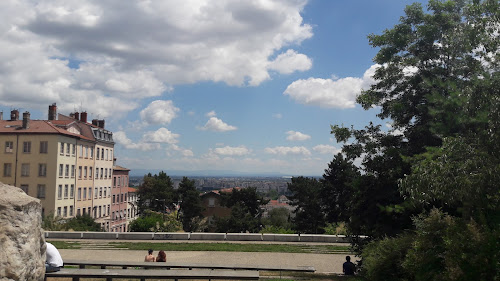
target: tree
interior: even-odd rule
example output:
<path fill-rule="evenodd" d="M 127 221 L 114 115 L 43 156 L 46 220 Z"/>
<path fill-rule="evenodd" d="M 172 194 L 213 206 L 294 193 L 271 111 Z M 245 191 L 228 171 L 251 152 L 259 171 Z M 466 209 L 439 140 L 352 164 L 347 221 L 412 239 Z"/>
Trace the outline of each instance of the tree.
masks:
<path fill-rule="evenodd" d="M 80 231 L 102 231 L 101 225 L 94 220 L 93 218 L 88 215 L 85 215 L 81 216 L 77 216 L 66 221 L 65 225 L 65 229 L 67 230 Z"/>
<path fill-rule="evenodd" d="M 164 214 L 156 212 L 150 211 L 145 211 L 140 217 L 135 219 L 130 225 L 130 230 L 133 232 L 174 232 L 178 231 L 182 229 L 182 224 L 177 218 L 176 212 L 171 213 L 165 216 Z"/>
<path fill-rule="evenodd" d="M 267 204 L 268 200 L 265 200 L 262 196 L 257 193 L 256 188 L 248 187 L 250 188 L 239 189 L 234 189 L 229 193 L 221 193 L 221 205 L 231 208 L 231 215 L 227 218 L 216 218 L 216 229 L 220 232 L 242 232 L 246 231 L 253 232 L 259 232 L 261 225 L 262 210 L 261 205 Z"/>
<path fill-rule="evenodd" d="M 190 180 L 186 177 L 183 177 L 178 189 L 179 199 L 182 200 L 179 211 L 180 213 L 180 218 L 182 222 L 184 231 L 190 232 L 191 231 L 195 231 L 200 220 L 202 216 L 201 212 L 204 210 L 201 204 L 200 194 L 196 189 L 194 181 Z"/>
<path fill-rule="evenodd" d="M 286 229 L 291 229 L 292 225 L 290 219 L 290 212 L 288 209 L 281 207 L 282 208 L 277 208 L 273 209 L 268 212 L 268 217 L 262 220 L 265 226 L 266 227 L 272 227 Z"/>
<path fill-rule="evenodd" d="M 320 182 L 313 178 L 301 177 L 293 177 L 288 185 L 288 189 L 292 194 L 289 198 L 291 201 L 291 205 L 296 206 L 295 212 L 295 216 L 292 220 L 297 231 L 304 233 L 322 233 L 325 225 L 325 219 L 321 203 L 321 192 L 322 186 Z"/>
<path fill-rule="evenodd" d="M 165 172 L 161 172 L 157 175 L 152 176 L 151 173 L 144 176 L 143 183 L 139 186 L 138 193 L 138 204 L 139 212 L 142 213 L 148 210 L 164 213 L 166 212 L 166 208 L 172 208 L 175 202 L 177 204 L 177 196 L 173 188 L 173 184 L 171 179 Z"/>

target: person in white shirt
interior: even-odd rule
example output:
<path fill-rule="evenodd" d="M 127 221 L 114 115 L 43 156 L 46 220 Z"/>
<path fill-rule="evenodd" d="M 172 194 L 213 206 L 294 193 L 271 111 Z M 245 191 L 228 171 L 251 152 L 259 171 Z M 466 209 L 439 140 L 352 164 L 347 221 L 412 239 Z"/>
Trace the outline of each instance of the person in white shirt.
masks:
<path fill-rule="evenodd" d="M 46 242 L 46 263 L 45 261 L 46 272 L 55 272 L 60 270 L 61 269 L 59 268 L 63 266 L 63 261 L 61 256 L 59 252 L 56 247 L 52 244 L 48 242 Z"/>

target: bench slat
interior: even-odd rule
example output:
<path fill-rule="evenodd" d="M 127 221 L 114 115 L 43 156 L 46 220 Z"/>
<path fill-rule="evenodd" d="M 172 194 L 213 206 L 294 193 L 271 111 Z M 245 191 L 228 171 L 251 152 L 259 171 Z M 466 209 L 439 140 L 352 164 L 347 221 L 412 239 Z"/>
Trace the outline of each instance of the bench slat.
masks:
<path fill-rule="evenodd" d="M 155 270 L 133 269 L 78 269 L 62 268 L 60 271 L 47 273 L 44 275 L 47 277 L 62 277 L 83 278 L 125 278 L 146 279 L 150 279 L 154 278 L 159 279 L 220 279 L 245 280 L 259 280 L 259 272 L 255 271 L 226 271 L 204 270 Z"/>
<path fill-rule="evenodd" d="M 95 266 L 104 267 L 108 266 L 119 267 L 131 267 L 154 268 L 164 268 L 168 269 L 173 268 L 185 268 L 190 269 L 194 268 L 199 269 L 221 269 L 244 270 L 276 271 L 284 271 L 307 272 L 315 272 L 315 268 L 312 266 L 278 266 L 256 265 L 239 265 L 237 264 L 227 265 L 205 264 L 193 263 L 188 264 L 184 263 L 164 262 L 160 263 L 150 262 L 134 262 L 112 261 L 95 261 L 73 260 L 65 260 L 63 264 L 67 265 L 90 266 Z"/>

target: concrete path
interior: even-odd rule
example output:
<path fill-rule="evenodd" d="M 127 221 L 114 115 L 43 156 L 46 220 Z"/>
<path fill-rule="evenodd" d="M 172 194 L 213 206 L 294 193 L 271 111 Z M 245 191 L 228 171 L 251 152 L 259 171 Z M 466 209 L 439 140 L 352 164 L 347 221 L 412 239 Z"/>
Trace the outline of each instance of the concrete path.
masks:
<path fill-rule="evenodd" d="M 207 251 L 170 251 L 166 252 L 168 261 L 192 263 L 227 264 L 245 264 L 283 266 L 314 266 L 318 273 L 342 273 L 342 265 L 345 260 L 345 254 L 322 254 L 300 253 L 274 253 L 252 252 L 229 252 Z M 89 250 L 61 249 L 60 252 L 63 259 L 101 260 L 118 261 L 143 261 L 147 251 L 127 250 Z M 158 254 L 155 250 L 154 255 Z"/>

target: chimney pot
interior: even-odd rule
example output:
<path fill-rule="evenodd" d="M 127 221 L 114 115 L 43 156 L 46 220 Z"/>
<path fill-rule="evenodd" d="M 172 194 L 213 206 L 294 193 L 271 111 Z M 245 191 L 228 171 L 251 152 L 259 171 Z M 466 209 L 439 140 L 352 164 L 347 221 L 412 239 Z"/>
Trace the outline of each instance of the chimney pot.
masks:
<path fill-rule="evenodd" d="M 76 117 L 73 117 L 77 120 L 80 120 L 80 113 L 79 112 L 75 112 L 74 115 Z"/>
<path fill-rule="evenodd" d="M 19 111 L 17 110 L 12 110 L 11 112 L 11 116 L 10 121 L 18 121 L 19 119 Z"/>
<path fill-rule="evenodd" d="M 23 129 L 27 129 L 29 128 L 30 118 L 30 113 L 26 111 L 26 112 L 23 113 L 23 124 L 22 122 Z"/>
<path fill-rule="evenodd" d="M 87 112 L 81 112 L 80 118 L 80 122 L 81 121 L 85 123 L 87 123 Z"/>
<path fill-rule="evenodd" d="M 0 120 L 3 120 L 3 112 L 0 112 Z"/>
<path fill-rule="evenodd" d="M 92 125 L 97 126 L 98 126 L 98 120 L 97 119 L 93 119 L 92 121 Z"/>
<path fill-rule="evenodd" d="M 104 129 L 105 125 L 105 120 L 98 120 L 98 126 L 103 129 Z"/>
<path fill-rule="evenodd" d="M 53 105 L 49 105 L 48 116 L 48 120 L 57 120 L 57 108 L 56 103 L 51 104 Z"/>

